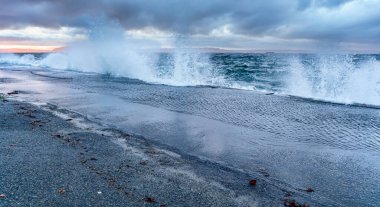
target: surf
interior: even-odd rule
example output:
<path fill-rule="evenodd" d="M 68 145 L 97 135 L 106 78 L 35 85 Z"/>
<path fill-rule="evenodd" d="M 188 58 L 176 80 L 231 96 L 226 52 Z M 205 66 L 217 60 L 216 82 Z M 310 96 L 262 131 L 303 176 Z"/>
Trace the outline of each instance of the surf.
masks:
<path fill-rule="evenodd" d="M 301 97 L 312 99 L 337 103 L 361 105 L 380 106 L 380 63 L 374 56 L 362 55 L 315 55 L 302 58 L 298 57 L 294 57 L 289 60 L 289 74 L 286 79 L 286 87 L 284 92 L 291 95 Z"/>

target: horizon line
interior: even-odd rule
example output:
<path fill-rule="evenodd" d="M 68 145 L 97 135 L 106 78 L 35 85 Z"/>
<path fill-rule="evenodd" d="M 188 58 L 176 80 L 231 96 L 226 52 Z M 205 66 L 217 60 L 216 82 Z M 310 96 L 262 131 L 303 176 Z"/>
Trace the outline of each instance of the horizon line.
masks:
<path fill-rule="evenodd" d="M 339 53 L 362 54 L 380 54 L 380 51 L 364 50 L 333 50 L 328 51 L 328 50 L 293 49 L 259 49 L 245 48 L 247 49 L 241 48 L 229 48 L 207 47 L 191 47 L 187 48 L 182 48 L 184 49 L 195 50 L 199 50 L 206 53 L 303 53 L 307 54 L 324 53 Z M 33 54 L 34 53 L 51 53 L 64 51 L 66 47 L 58 47 L 50 50 L 48 49 L 14 48 L 0 49 L 0 53 L 12 53 L 16 54 L 29 53 Z M 166 48 L 145 48 L 139 49 L 142 51 L 165 52 L 171 52 L 177 48 L 174 47 Z"/>

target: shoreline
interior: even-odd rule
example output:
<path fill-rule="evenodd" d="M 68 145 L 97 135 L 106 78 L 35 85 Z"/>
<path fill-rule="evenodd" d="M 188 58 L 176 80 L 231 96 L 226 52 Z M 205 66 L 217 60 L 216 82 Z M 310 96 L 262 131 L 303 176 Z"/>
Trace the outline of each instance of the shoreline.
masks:
<path fill-rule="evenodd" d="M 98 129 L 83 117 L 74 113 L 65 119 L 51 113 L 57 109 L 50 108 L 50 112 L 30 104 L 7 99 L 3 97 L 0 101 L 0 113 L 3 118 L 0 123 L 2 148 L 0 152 L 2 159 L 0 172 L 1 182 L 0 193 L 6 197 L 0 199 L 0 206 L 34 205 L 77 206 L 191 206 L 249 206 L 278 205 L 283 203 L 282 199 L 265 197 L 259 189 L 266 184 L 261 182 L 256 186 L 249 186 L 249 177 L 244 178 L 244 173 L 235 172 L 231 169 L 210 162 L 198 160 L 194 157 L 178 154 L 169 150 L 158 147 L 146 140 L 111 129 Z M 74 122 L 82 119 L 82 126 L 77 127 L 81 124 Z M 85 121 L 94 126 L 83 125 Z"/>
<path fill-rule="evenodd" d="M 89 146 L 98 145 L 99 141 L 86 133 L 98 135 L 109 141 L 95 149 L 95 155 L 103 157 L 110 153 L 108 149 L 114 149 L 113 156 L 107 163 L 112 163 L 127 155 L 139 165 L 135 169 L 148 176 L 155 170 L 153 178 L 160 177 L 161 186 L 170 184 L 170 188 L 160 188 L 157 195 L 139 195 L 139 202 L 147 196 L 158 198 L 167 206 L 209 205 L 242 206 L 289 206 L 294 199 L 298 205 L 323 206 L 360 205 L 376 206 L 378 199 L 373 189 L 378 189 L 378 146 L 376 142 L 378 135 L 379 111 L 369 108 L 344 106 L 319 102 L 307 101 L 286 97 L 215 88 L 172 87 L 161 85 L 152 85 L 125 79 L 104 79 L 102 75 L 74 74 L 65 71 L 58 75 L 53 71 L 46 70 L 44 74 L 56 77 L 70 77 L 70 79 L 57 79 L 33 75 L 32 71 L 43 70 L 30 68 L 23 70 L 0 70 L 0 81 L 1 91 L 7 99 L 32 104 L 35 109 L 44 111 L 60 120 L 54 125 L 70 124 L 53 132 L 41 131 L 42 136 L 55 134 L 61 130 L 82 131 Z M 229 202 L 215 201 L 218 197 L 213 196 L 208 202 L 200 204 L 192 199 L 206 199 L 203 195 L 205 191 L 226 193 Z M 68 135 L 64 132 L 61 139 L 69 139 L 70 143 L 75 142 L 78 135 Z M 126 167 L 117 180 L 127 181 L 128 172 Z M 24 125 L 42 124 L 27 114 L 29 119 Z M 184 182 L 197 183 L 199 187 L 182 187 Z M 65 159 L 55 155 L 56 162 L 65 163 Z M 160 192 L 175 195 L 174 198 L 161 196 Z M 15 107 L 16 113 L 22 114 L 28 112 Z M 170 156 L 170 163 L 157 156 Z M 249 186 L 250 180 L 257 180 L 257 186 Z M 143 158 L 155 157 L 152 162 L 144 162 Z M 140 186 L 144 179 L 137 178 L 135 184 Z M 179 202 L 183 197 L 187 197 L 192 201 Z M 97 158 L 88 162 L 98 163 L 101 159 Z M 10 126 L 5 118 L 2 126 Z M 172 178 L 185 180 L 173 183 Z M 80 151 L 78 156 L 68 156 L 80 160 Z M 53 154 L 61 148 L 50 150 Z M 145 188 L 151 188 L 149 180 Z M 110 166 L 113 170 L 119 166 Z M 8 137 L 14 138 L 12 132 Z M 13 133 L 17 135 L 17 127 Z M 5 176 L 14 172 L 9 171 Z"/>

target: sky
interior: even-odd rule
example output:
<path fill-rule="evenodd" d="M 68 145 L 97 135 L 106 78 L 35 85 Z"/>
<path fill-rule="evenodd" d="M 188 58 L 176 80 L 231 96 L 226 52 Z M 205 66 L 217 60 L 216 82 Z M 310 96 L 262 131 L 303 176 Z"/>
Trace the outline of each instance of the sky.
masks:
<path fill-rule="evenodd" d="M 331 50 L 363 52 L 380 52 L 380 0 L 230 0 L 80 0 L 0 0 L 0 51 L 52 51 L 90 38 L 92 31 L 101 25 L 107 24 L 119 26 L 125 38 L 138 43 L 145 48 L 170 48 L 176 46 L 176 39 L 186 39 L 187 47 L 204 48 L 218 48 L 226 50 L 283 51 L 321 51 Z"/>

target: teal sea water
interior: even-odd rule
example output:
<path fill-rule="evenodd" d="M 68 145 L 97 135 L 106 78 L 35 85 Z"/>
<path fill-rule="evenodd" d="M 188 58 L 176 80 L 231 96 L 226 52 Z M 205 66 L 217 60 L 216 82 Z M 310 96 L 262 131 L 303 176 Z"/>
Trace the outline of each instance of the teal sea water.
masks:
<path fill-rule="evenodd" d="M 110 54 L 104 55 L 100 54 L 88 55 L 81 57 L 82 53 L 24 54 L 0 54 L 0 62 L 1 66 L 36 66 L 46 68 L 91 72 L 118 77 L 124 77 L 141 80 L 150 83 L 178 86 L 207 86 L 259 91 L 284 95 L 290 95 L 324 101 L 347 104 L 380 105 L 380 55 L 358 54 L 280 54 L 274 53 L 252 54 L 226 54 L 220 53 L 214 54 L 197 52 L 193 50 L 183 50 L 172 53 L 164 53 L 124 54 Z"/>

